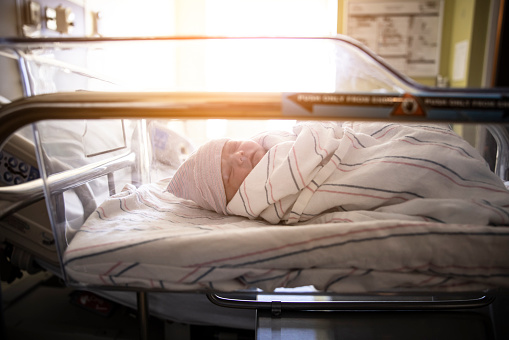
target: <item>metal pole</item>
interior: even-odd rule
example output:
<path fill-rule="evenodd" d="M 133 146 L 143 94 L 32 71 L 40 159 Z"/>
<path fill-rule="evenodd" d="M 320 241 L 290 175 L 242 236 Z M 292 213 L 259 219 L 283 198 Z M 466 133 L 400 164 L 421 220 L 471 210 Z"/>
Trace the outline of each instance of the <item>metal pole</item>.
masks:
<path fill-rule="evenodd" d="M 137 291 L 137 307 L 138 311 L 139 331 L 139 336 L 140 340 L 148 340 L 148 324 L 149 308 L 147 292 L 143 291 Z"/>

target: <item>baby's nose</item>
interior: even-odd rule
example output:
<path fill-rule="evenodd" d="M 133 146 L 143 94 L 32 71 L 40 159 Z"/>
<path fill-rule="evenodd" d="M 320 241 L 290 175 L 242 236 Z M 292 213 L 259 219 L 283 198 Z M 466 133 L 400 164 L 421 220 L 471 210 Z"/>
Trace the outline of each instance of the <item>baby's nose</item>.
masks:
<path fill-rule="evenodd" d="M 239 164 L 243 164 L 246 160 L 246 157 L 243 151 L 239 151 L 236 158 Z"/>

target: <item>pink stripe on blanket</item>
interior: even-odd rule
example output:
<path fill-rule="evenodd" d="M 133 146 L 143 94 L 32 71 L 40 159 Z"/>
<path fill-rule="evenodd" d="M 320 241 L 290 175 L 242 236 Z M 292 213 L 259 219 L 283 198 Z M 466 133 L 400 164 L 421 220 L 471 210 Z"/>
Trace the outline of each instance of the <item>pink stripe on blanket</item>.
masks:
<path fill-rule="evenodd" d="M 84 247 L 67 250 L 66 251 L 67 254 L 72 253 L 78 251 L 87 250 L 95 248 L 113 245 L 120 244 L 129 244 L 134 241 L 138 241 L 140 239 L 136 238 L 131 238 L 133 239 L 129 239 L 118 241 L 110 242 L 98 244 L 93 245 Z"/>
<path fill-rule="evenodd" d="M 390 271 L 412 271 L 424 268 L 431 267 L 442 269 L 457 269 L 465 271 L 471 271 L 484 270 L 488 271 L 493 270 L 502 270 L 506 271 L 509 270 L 509 267 L 499 266 L 483 266 L 475 265 L 477 266 L 457 265 L 438 265 L 430 262 L 424 264 L 413 266 L 404 266 L 392 269 L 387 269 Z"/>
<path fill-rule="evenodd" d="M 120 201 L 121 207 L 123 204 L 124 208 L 128 211 L 130 211 L 132 210 L 128 208 L 127 205 L 127 199 L 125 199 L 121 198 Z"/>
<path fill-rule="evenodd" d="M 114 265 L 107 271 L 104 273 L 102 275 L 106 276 L 110 274 L 113 270 L 122 264 L 121 260 L 120 262 L 118 262 Z"/>
<path fill-rule="evenodd" d="M 257 216 L 256 215 L 253 211 L 251 207 L 251 206 L 248 194 L 246 187 L 246 183 L 244 180 L 243 184 L 243 188 L 248 205 L 250 211 L 253 216 Z"/>
<path fill-rule="evenodd" d="M 466 188 L 470 188 L 481 189 L 494 192 L 503 193 L 507 193 L 507 190 L 496 189 L 478 185 L 467 185 L 458 183 L 454 179 L 447 175 L 433 168 L 421 165 L 410 163 L 405 162 L 389 161 L 369 161 L 357 166 L 362 167 L 369 165 L 383 163 L 390 164 L 405 165 L 428 170 L 434 172 L 447 179 L 451 182 L 458 186 Z M 355 169 L 347 170 L 338 168 L 338 170 L 344 172 L 349 172 L 357 170 Z"/>
<path fill-rule="evenodd" d="M 100 274 L 99 277 L 101 281 L 102 281 L 104 285 L 109 285 L 110 283 L 106 281 L 103 277 L 104 276 Z"/>
<path fill-rule="evenodd" d="M 340 237 L 343 237 L 358 234 L 377 231 L 398 229 L 401 228 L 415 227 L 426 226 L 426 224 L 404 224 L 400 225 L 394 225 L 382 227 L 372 228 L 366 228 L 354 231 L 350 231 L 345 233 L 340 233 L 314 238 L 303 241 L 292 243 L 290 243 L 276 247 L 238 255 L 229 257 L 222 258 L 214 260 L 196 264 L 185 266 L 188 267 L 197 267 L 196 270 L 204 266 L 209 265 L 215 263 L 228 261 L 266 253 L 276 251 L 283 249 L 307 244 L 318 241 Z"/>
<path fill-rule="evenodd" d="M 100 210 L 102 215 L 103 215 L 104 218 L 109 218 L 105 212 L 104 208 L 100 206 L 99 208 L 98 206 L 98 210 Z"/>
<path fill-rule="evenodd" d="M 431 145 L 443 148 L 449 149 L 456 152 L 462 156 L 466 158 L 470 158 L 463 152 L 453 147 L 451 147 L 437 143 L 429 142 L 424 142 L 414 143 L 408 140 L 404 139 L 397 139 L 394 141 L 399 141 L 403 142 L 416 146 L 424 146 Z"/>
<path fill-rule="evenodd" d="M 314 133 L 313 136 L 315 136 L 317 141 L 317 145 L 319 149 L 325 152 L 326 156 L 326 158 L 329 154 L 329 153 L 326 149 L 322 148 L 320 141 L 319 134 L 315 129 L 311 128 L 310 128 L 313 133 Z"/>
<path fill-rule="evenodd" d="M 366 197 L 375 199 L 386 200 L 398 199 L 404 201 L 408 201 L 408 199 L 403 197 L 396 196 L 390 197 L 384 197 L 366 194 L 355 193 L 351 192 L 344 192 L 346 191 L 333 190 L 319 189 L 315 191 L 318 192 L 324 192 L 328 193 L 345 195 L 356 196 Z"/>
<path fill-rule="evenodd" d="M 202 267 L 196 267 L 195 269 L 188 273 L 183 277 L 177 281 L 177 283 L 181 283 L 183 282 L 189 277 L 199 270 Z"/>
<path fill-rule="evenodd" d="M 269 178 L 269 182 L 271 197 L 272 201 L 276 204 L 276 201 L 274 197 L 273 196 L 273 189 L 272 184 Z M 280 199 L 277 203 L 279 204 L 279 208 L 282 214 L 284 211 L 282 205 L 282 203 Z M 277 204 L 276 207 L 277 209 Z"/>
<path fill-rule="evenodd" d="M 275 165 L 276 156 L 278 147 L 278 146 L 277 144 L 274 148 L 272 163 L 272 171 L 274 171 Z"/>
<path fill-rule="evenodd" d="M 360 148 L 356 146 L 353 139 L 345 133 L 345 135 L 350 141 L 354 149 L 360 149 Z"/>
<path fill-rule="evenodd" d="M 278 146 L 277 144 L 274 149 L 273 155 L 272 166 L 272 171 L 274 171 L 276 157 Z M 272 184 L 269 176 L 269 183 L 271 190 L 271 197 L 273 202 L 276 202 L 275 198 L 273 196 L 273 189 Z M 282 200 L 278 201 L 279 205 L 279 208 L 282 214 L 284 212 L 281 201 Z M 277 210 L 277 205 L 276 208 Z"/>
<path fill-rule="evenodd" d="M 386 134 L 392 130 L 396 128 L 396 126 L 395 126 L 391 128 L 386 130 L 384 134 L 378 137 L 376 137 L 376 139 L 380 139 L 384 137 L 385 137 Z"/>

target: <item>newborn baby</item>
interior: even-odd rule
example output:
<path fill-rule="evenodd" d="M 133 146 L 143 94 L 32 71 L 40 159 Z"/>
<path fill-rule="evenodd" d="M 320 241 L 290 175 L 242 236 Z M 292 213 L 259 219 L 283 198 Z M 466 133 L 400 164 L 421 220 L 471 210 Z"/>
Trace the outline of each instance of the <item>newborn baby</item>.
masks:
<path fill-rule="evenodd" d="M 233 140 L 225 138 L 210 141 L 199 148 L 179 167 L 168 186 L 168 191 L 178 197 L 192 200 L 203 208 L 227 215 L 226 206 L 233 197 L 246 177 L 264 156 L 267 151 L 263 146 L 252 140 Z"/>

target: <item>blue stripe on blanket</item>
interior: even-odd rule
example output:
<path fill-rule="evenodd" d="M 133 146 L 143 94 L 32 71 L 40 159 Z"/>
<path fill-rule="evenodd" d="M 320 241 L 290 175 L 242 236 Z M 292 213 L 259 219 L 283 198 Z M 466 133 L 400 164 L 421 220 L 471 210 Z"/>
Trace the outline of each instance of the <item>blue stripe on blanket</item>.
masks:
<path fill-rule="evenodd" d="M 424 198 L 424 196 L 422 196 L 416 193 L 408 191 L 397 191 L 393 190 L 385 189 L 370 187 L 364 187 L 359 185 L 339 184 L 334 183 L 331 183 L 327 184 L 323 184 L 322 187 L 328 186 L 343 187 L 359 189 L 364 190 L 376 191 L 395 194 L 406 194 L 420 198 Z"/>
<path fill-rule="evenodd" d="M 405 138 L 411 139 L 417 142 L 422 143 L 430 143 L 445 146 L 458 150 L 460 150 L 467 156 L 471 158 L 475 158 L 462 147 L 455 145 L 443 142 L 437 141 L 431 141 L 421 140 L 415 137 L 411 136 L 405 136 Z"/>
<path fill-rule="evenodd" d="M 501 236 L 509 237 L 509 232 L 504 233 L 486 232 L 453 232 L 431 231 L 432 232 L 409 233 L 395 234 L 373 237 L 368 237 L 360 239 L 355 239 L 324 245 L 320 245 L 307 249 L 301 249 L 299 250 L 277 255 L 236 264 L 226 264 L 216 267 L 221 268 L 235 268 L 274 260 L 299 254 L 309 253 L 316 250 L 344 246 L 353 243 L 358 243 L 382 240 L 399 237 L 419 237 L 433 235 L 462 236 L 492 236 L 503 237 Z"/>
<path fill-rule="evenodd" d="M 112 253 L 118 251 L 143 245 L 162 240 L 181 237 L 182 236 L 176 235 L 168 236 L 147 240 L 141 242 L 128 244 L 124 246 L 119 247 L 93 253 L 82 255 L 68 259 L 67 261 L 63 263 L 65 267 L 70 263 L 78 260 L 98 256 L 109 253 Z M 208 232 L 193 234 L 195 236 L 204 234 L 208 234 Z"/>
<path fill-rule="evenodd" d="M 321 158 L 323 162 L 324 158 L 322 154 L 320 153 L 319 152 L 317 147 L 318 147 L 317 139 L 315 135 L 311 129 L 311 136 L 313 137 L 314 143 L 314 150 L 317 155 L 321 157 Z"/>
<path fill-rule="evenodd" d="M 289 156 L 288 159 L 287 157 L 290 172 L 295 185 L 298 191 L 299 190 L 300 190 L 299 186 L 294 175 L 294 174 L 291 163 L 290 158 Z"/>
<path fill-rule="evenodd" d="M 423 232 L 421 233 L 412 233 L 394 234 L 376 237 L 368 237 L 361 239 L 348 240 L 327 245 L 320 245 L 307 249 L 303 249 L 286 253 L 236 264 L 225 264 L 223 265 L 210 267 L 208 270 L 193 281 L 194 283 L 204 278 L 218 268 L 236 268 L 275 260 L 286 257 L 308 253 L 317 250 L 344 246 L 349 244 L 383 240 L 399 237 L 419 237 L 433 235 L 464 236 L 495 236 L 500 237 L 504 236 L 508 237 L 509 233 L 481 232 L 478 233 L 474 232 Z M 509 274 L 505 273 L 494 273 L 489 277 L 509 277 Z M 445 274 L 440 272 L 440 275 L 458 275 L 454 273 Z M 480 274 L 478 275 L 473 275 L 470 277 L 484 277 Z"/>
<path fill-rule="evenodd" d="M 423 125 L 406 125 L 397 123 L 393 123 L 387 125 L 383 127 L 371 134 L 372 138 L 373 137 L 377 134 L 392 126 L 404 126 L 414 128 L 422 128 L 446 132 L 452 132 L 451 129 L 447 128 L 443 128 L 435 126 Z"/>
<path fill-rule="evenodd" d="M 467 179 L 463 177 L 459 174 L 450 168 L 445 165 L 435 161 L 423 158 L 412 157 L 406 156 L 384 156 L 382 157 L 377 157 L 366 160 L 360 163 L 356 163 L 350 164 L 341 162 L 341 165 L 352 167 L 362 166 L 363 165 L 370 162 L 375 161 L 390 159 L 401 159 L 413 161 L 418 161 L 432 164 L 444 169 L 463 181 L 467 182 L 484 184 L 492 186 L 494 185 L 483 181 Z M 501 188 L 498 191 L 502 192 Z"/>
<path fill-rule="evenodd" d="M 248 211 L 247 205 L 243 194 L 242 193 L 242 189 L 239 189 L 239 195 L 242 201 L 244 209 L 245 209 L 246 213 L 250 216 L 254 218 L 256 218 L 256 216 L 255 216 Z"/>
<path fill-rule="evenodd" d="M 126 272 L 135 267 L 139 265 L 139 262 L 136 262 L 132 264 L 133 265 L 128 266 L 118 273 L 113 276 L 118 277 L 119 277 L 125 273 Z"/>

